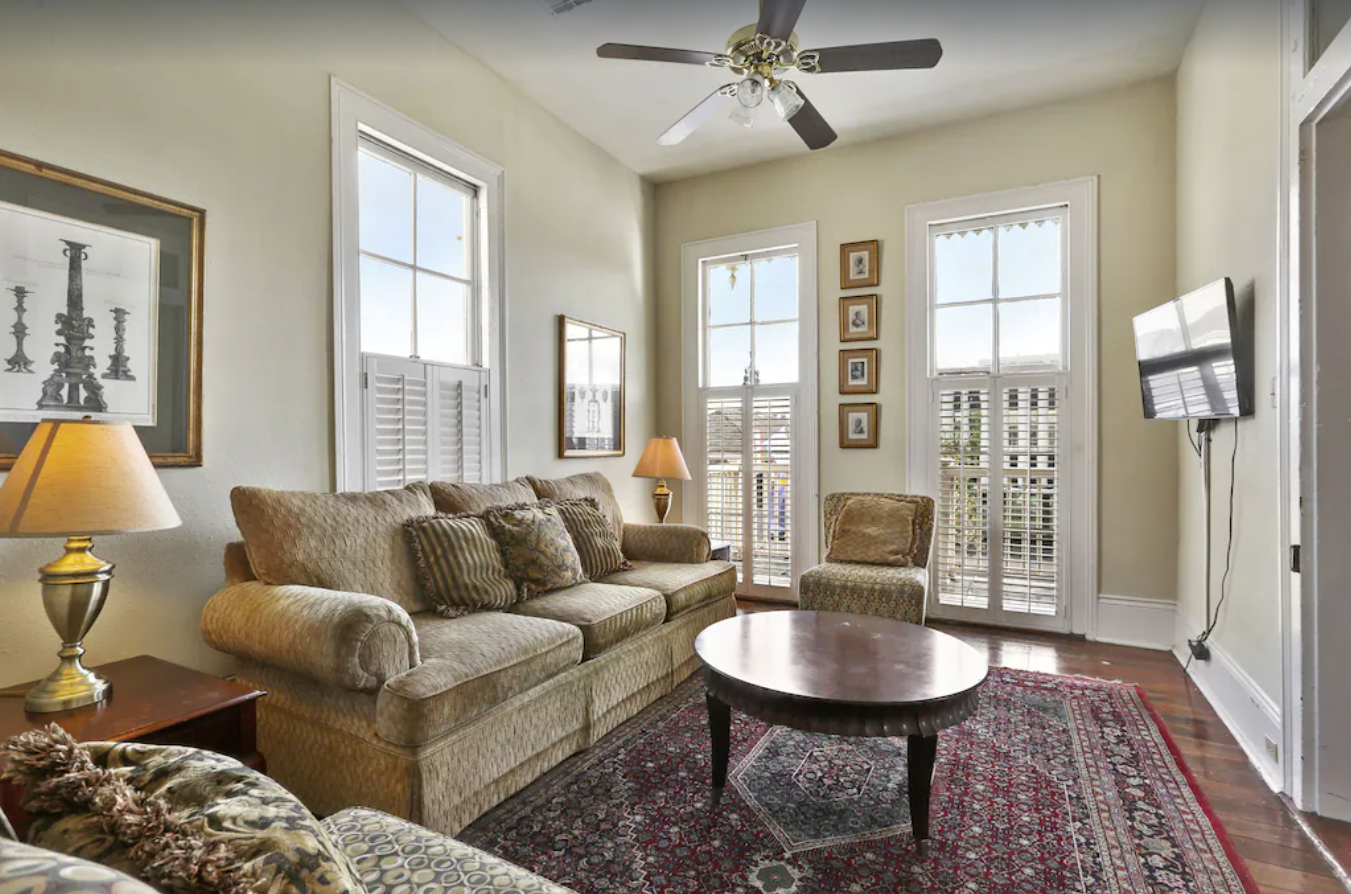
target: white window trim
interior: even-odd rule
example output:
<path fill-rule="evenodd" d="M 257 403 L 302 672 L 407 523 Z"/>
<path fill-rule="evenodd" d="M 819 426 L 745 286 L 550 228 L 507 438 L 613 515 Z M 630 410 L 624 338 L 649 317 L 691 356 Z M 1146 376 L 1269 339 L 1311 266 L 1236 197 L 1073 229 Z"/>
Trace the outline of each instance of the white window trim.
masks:
<path fill-rule="evenodd" d="M 1066 333 L 1069 370 L 1068 406 L 1076 423 L 1070 430 L 1066 470 L 1069 568 L 1065 586 L 1068 630 L 1091 636 L 1096 632 L 1098 593 L 1098 414 L 1097 406 L 1098 358 L 1097 331 L 1098 295 L 1097 178 L 1091 177 L 907 207 L 906 266 L 907 468 L 908 489 L 914 493 L 936 494 L 933 415 L 930 411 L 929 264 L 930 227 L 959 221 L 1067 206 L 1069 280 L 1066 294 L 1075 309 Z"/>
<path fill-rule="evenodd" d="M 357 157 L 361 129 L 371 129 L 415 158 L 420 156 L 435 166 L 444 167 L 479 189 L 478 254 L 487 318 L 482 352 L 488 372 L 488 408 L 491 446 L 485 460 L 487 481 L 501 481 L 507 475 L 505 365 L 507 358 L 505 327 L 507 293 L 505 280 L 504 169 L 396 111 L 334 77 L 331 81 L 332 148 L 334 381 L 334 428 L 335 486 L 338 491 L 363 489 L 365 476 L 363 419 L 362 366 L 359 344 L 360 320 L 359 311 Z"/>
<path fill-rule="evenodd" d="M 702 330 L 700 266 L 702 259 L 758 252 L 793 245 L 798 246 L 799 280 L 799 385 L 804 416 L 804 437 L 794 439 L 794 468 L 801 470 L 800 486 L 801 500 L 793 509 L 793 535 L 801 550 L 792 587 L 797 588 L 797 575 L 818 563 L 820 531 L 818 468 L 819 430 L 818 371 L 818 277 L 817 224 L 807 223 L 687 243 L 682 246 L 682 446 L 692 468 L 707 468 L 703 418 L 699 405 Z M 682 514 L 687 523 L 699 524 L 703 516 L 703 495 L 699 486 L 682 487 Z"/>

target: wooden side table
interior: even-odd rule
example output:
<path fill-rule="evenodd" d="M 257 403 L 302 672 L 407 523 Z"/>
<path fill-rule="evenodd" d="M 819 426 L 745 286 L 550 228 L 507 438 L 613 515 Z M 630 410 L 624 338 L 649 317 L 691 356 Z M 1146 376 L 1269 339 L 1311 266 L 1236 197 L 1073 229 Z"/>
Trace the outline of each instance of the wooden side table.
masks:
<path fill-rule="evenodd" d="M 266 761 L 256 748 L 256 703 L 265 692 L 149 656 L 141 656 L 98 666 L 97 670 L 113 682 L 112 696 L 101 704 L 50 714 L 26 714 L 21 697 L 0 698 L 0 742 L 13 735 L 57 723 L 79 741 L 130 741 L 188 746 L 229 755 L 261 772 L 266 772 Z M 0 784 L 0 805 L 22 838 L 27 833 L 27 818 L 19 807 L 21 792 L 17 786 L 7 783 Z"/>

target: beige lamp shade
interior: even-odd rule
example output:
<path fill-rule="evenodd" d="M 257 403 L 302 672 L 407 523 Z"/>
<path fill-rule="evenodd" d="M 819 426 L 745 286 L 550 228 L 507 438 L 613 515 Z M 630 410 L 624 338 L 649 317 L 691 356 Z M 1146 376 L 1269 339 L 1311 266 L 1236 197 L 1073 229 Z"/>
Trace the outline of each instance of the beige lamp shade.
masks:
<path fill-rule="evenodd" d="M 94 536 L 175 528 L 182 523 L 131 424 L 90 420 L 46 420 L 40 423 L 0 488 L 0 536 L 17 537 Z"/>
<path fill-rule="evenodd" d="M 680 449 L 677 439 L 670 437 L 657 437 L 649 441 L 633 473 L 633 477 L 657 479 L 667 479 L 690 480 L 691 476 Z"/>

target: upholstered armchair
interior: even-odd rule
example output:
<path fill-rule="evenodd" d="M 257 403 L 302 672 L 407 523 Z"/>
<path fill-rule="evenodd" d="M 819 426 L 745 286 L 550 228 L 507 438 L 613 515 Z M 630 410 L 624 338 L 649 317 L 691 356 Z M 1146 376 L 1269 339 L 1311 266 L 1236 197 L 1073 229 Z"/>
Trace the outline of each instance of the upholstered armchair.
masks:
<path fill-rule="evenodd" d="M 825 529 L 827 552 L 825 563 L 807 571 L 800 577 L 799 604 L 803 610 L 848 612 L 881 616 L 919 624 L 925 620 L 934 524 L 934 501 L 930 497 L 892 494 L 838 493 L 827 496 L 825 503 Z"/>

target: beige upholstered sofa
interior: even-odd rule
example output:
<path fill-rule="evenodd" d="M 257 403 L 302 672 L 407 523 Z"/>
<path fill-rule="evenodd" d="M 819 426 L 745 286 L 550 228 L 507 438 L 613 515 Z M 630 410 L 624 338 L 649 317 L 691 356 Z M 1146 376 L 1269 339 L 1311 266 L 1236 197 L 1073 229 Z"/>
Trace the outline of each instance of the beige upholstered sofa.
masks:
<path fill-rule="evenodd" d="M 698 667 L 692 644 L 700 630 L 735 613 L 736 571 L 730 563 L 711 561 L 707 533 L 689 526 L 625 524 L 608 481 L 598 473 L 553 480 L 526 478 L 500 485 L 431 484 L 439 512 L 468 512 L 548 498 L 596 497 L 602 511 L 622 533 L 622 549 L 634 569 L 517 604 L 510 612 L 482 612 L 448 620 L 414 599 L 406 605 L 365 593 L 260 582 L 249 559 L 256 546 L 231 543 L 225 557 L 227 585 L 204 609 L 201 629 L 208 644 L 237 657 L 240 680 L 268 691 L 258 713 L 258 738 L 271 774 L 321 816 L 353 806 L 371 807 L 450 835 L 669 691 Z"/>

